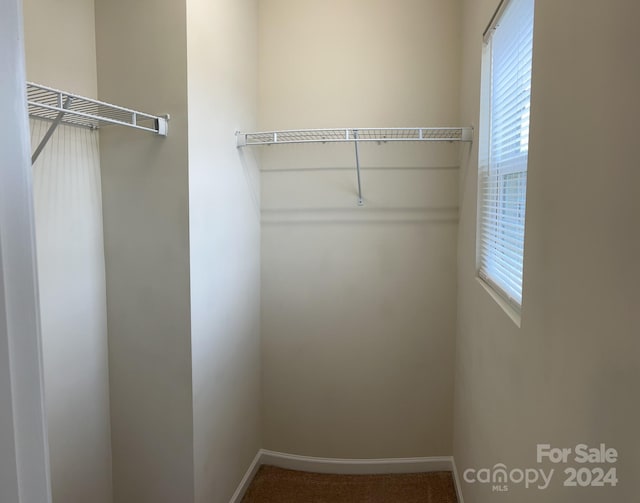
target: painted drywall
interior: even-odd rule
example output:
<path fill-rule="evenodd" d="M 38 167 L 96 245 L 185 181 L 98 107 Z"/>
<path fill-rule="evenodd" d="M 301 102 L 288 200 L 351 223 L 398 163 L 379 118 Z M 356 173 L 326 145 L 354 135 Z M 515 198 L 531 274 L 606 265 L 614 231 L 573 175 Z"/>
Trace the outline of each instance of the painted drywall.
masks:
<path fill-rule="evenodd" d="M 62 125 L 52 137 L 33 167 L 34 198 L 47 413 L 50 451 L 53 501 L 69 503 L 91 502 L 111 503 L 111 456 L 109 412 L 107 328 L 100 169 L 97 132 Z M 91 97 L 97 96 L 94 8 L 93 0 L 67 0 L 60 2 L 24 0 L 27 74 L 29 80 Z M 30 120 L 32 151 L 48 129 L 50 123 L 40 120 Z"/>
<path fill-rule="evenodd" d="M 302 455 L 357 458 L 449 455 L 452 447 L 453 365 L 455 326 L 458 145 L 388 145 L 363 145 L 360 152 L 365 206 L 357 207 L 354 145 L 270 147 L 260 150 L 262 173 L 262 369 L 264 446 L 268 449 Z M 457 125 L 459 85 L 459 4 L 440 0 L 298 2 L 291 0 L 264 0 L 260 2 L 259 37 L 259 130 L 334 127 L 384 127 Z"/>
<path fill-rule="evenodd" d="M 0 151 L 4 154 L 0 167 L 0 500 L 7 503 L 51 503 L 49 462 L 43 389 L 43 373 L 35 247 L 35 229 L 29 151 L 29 135 L 26 104 L 23 23 L 21 4 L 19 0 L 3 2 L 0 24 L 0 59 L 7 77 L 0 80 L 0 113 L 10 127 L 5 128 L 0 136 Z"/>
<path fill-rule="evenodd" d="M 254 153 L 236 149 L 234 132 L 240 128 L 255 129 L 257 109 L 257 0 L 225 0 L 216 2 L 189 0 L 187 6 L 189 125 L 189 216 L 193 398 L 195 501 L 203 503 L 227 503 L 262 444 L 260 416 L 260 237 L 259 176 Z"/>
<path fill-rule="evenodd" d="M 109 343 L 110 389 L 113 465 L 113 490 L 115 503 L 169 503 L 193 501 L 193 434 L 190 329 L 187 102 L 186 3 L 166 0 L 97 0 L 95 4 L 99 96 L 102 100 L 158 114 L 170 113 L 169 135 L 165 138 L 124 128 L 104 128 L 100 133 Z"/>
<path fill-rule="evenodd" d="M 0 444 L 2 456 L 0 460 L 0 495 L 3 501 L 11 503 L 17 503 L 19 491 L 18 482 L 18 471 L 13 411 L 13 400 L 9 345 L 9 340 L 6 307 L 4 277 L 2 257 L 2 249 L 0 245 L 0 285 L 0 390 L 0 437 Z"/>
<path fill-rule="evenodd" d="M 97 132 L 62 126 L 56 132 L 34 166 L 34 195 L 38 252 L 38 265 L 47 411 L 54 502 L 111 501 L 111 457 L 109 407 L 106 302 L 98 139 Z M 45 121 L 31 120 L 32 145 L 37 145 L 49 126 Z"/>
<path fill-rule="evenodd" d="M 640 238 L 637 232 L 640 178 L 633 130 L 640 108 L 637 92 L 640 72 L 634 62 L 639 41 L 636 24 L 640 11 L 637 3 L 620 1 L 603 4 L 594 0 L 536 1 L 522 317 L 519 329 L 475 278 L 477 144 L 462 163 L 459 250 L 459 309 L 456 364 L 455 459 L 461 473 L 468 468 L 490 468 L 501 462 L 512 468 L 553 468 L 549 463 L 536 464 L 537 443 L 572 449 L 581 442 L 598 448 L 603 443 L 618 450 L 619 458 L 615 465 L 619 482 L 616 488 L 562 488 L 566 466 L 580 467 L 570 455 L 567 465 L 555 465 L 556 473 L 550 487 L 543 491 L 509 483 L 509 492 L 498 497 L 507 502 L 628 502 L 637 498 L 636 478 L 640 467 L 639 405 L 636 390 L 640 375 L 637 307 L 638 301 Z M 498 1 L 464 1 L 461 121 L 478 123 L 482 34 Z M 498 498 L 489 483 L 463 485 L 464 499 L 475 503 L 494 502 Z"/>
<path fill-rule="evenodd" d="M 96 55 L 94 9 L 94 2 L 89 0 L 23 0 L 27 80 L 90 97 L 95 97 L 97 93 Z"/>

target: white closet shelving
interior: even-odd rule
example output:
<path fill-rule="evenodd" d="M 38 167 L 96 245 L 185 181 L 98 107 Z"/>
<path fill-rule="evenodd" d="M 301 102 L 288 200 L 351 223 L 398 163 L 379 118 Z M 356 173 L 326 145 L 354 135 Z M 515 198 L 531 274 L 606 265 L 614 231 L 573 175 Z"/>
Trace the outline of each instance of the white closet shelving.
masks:
<path fill-rule="evenodd" d="M 289 144 L 300 143 L 358 142 L 369 142 L 428 141 L 471 142 L 473 138 L 473 127 L 458 127 L 428 128 L 349 128 L 327 129 L 313 129 L 255 132 L 237 132 L 237 147 L 257 145 Z"/>
<path fill-rule="evenodd" d="M 36 160 L 58 125 L 62 124 L 91 129 L 97 129 L 105 125 L 118 125 L 154 133 L 161 136 L 166 136 L 168 132 L 168 124 L 169 116 L 157 116 L 73 94 L 38 84 L 27 82 L 27 97 L 29 117 L 50 121 L 51 126 L 32 155 L 32 164 Z"/>
<path fill-rule="evenodd" d="M 424 127 L 422 128 L 347 128 L 325 129 L 312 129 L 254 132 L 236 132 L 236 141 L 237 147 L 283 144 L 328 143 L 341 143 L 350 142 L 355 144 L 355 154 L 358 190 L 358 206 L 363 205 L 359 152 L 358 145 L 364 142 L 375 142 L 379 144 L 390 142 L 473 142 L 473 127 Z"/>

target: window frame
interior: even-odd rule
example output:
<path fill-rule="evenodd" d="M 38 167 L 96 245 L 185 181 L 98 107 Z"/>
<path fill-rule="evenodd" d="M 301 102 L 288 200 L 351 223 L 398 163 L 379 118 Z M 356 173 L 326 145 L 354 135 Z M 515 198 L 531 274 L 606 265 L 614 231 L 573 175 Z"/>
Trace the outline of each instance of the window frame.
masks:
<path fill-rule="evenodd" d="M 526 191 L 529 162 L 529 135 L 531 112 L 531 66 L 528 70 L 528 93 L 523 107 L 521 124 L 516 130 L 522 152 L 524 146 L 524 171 L 521 164 L 505 168 L 493 159 L 492 135 L 494 131 L 493 115 L 494 107 L 493 85 L 494 73 L 494 55 L 493 38 L 510 6 L 517 2 L 530 1 L 535 11 L 535 0 L 502 0 L 492 17 L 483 35 L 483 46 L 481 68 L 480 124 L 479 130 L 477 223 L 476 246 L 476 268 L 477 278 L 493 297 L 519 325 L 522 302 L 522 288 L 524 281 L 524 262 L 526 211 Z M 515 174 L 520 175 L 517 183 L 524 184 L 524 188 L 516 186 L 514 192 L 520 199 L 514 203 L 504 204 L 508 196 L 502 195 L 506 182 L 506 178 Z M 529 11 L 532 15 L 524 20 L 527 24 L 522 26 L 526 29 L 531 28 L 531 37 L 522 43 L 521 47 L 527 47 L 531 42 L 531 52 L 523 52 L 526 56 L 519 56 L 514 67 L 519 69 L 520 61 L 533 58 L 533 35 L 534 11 Z M 522 225 L 522 233 L 506 229 L 504 212 L 517 210 L 516 225 Z M 513 270 L 496 274 L 496 268 L 505 266 L 501 262 L 506 256 L 510 261 L 512 252 L 516 258 L 517 263 Z M 514 235 L 517 239 L 516 243 L 519 251 L 496 251 L 500 246 L 504 246 Z M 520 156 L 514 155 L 513 159 L 517 160 Z M 517 74 L 519 70 L 510 70 Z M 487 245 L 487 240 L 493 244 Z"/>

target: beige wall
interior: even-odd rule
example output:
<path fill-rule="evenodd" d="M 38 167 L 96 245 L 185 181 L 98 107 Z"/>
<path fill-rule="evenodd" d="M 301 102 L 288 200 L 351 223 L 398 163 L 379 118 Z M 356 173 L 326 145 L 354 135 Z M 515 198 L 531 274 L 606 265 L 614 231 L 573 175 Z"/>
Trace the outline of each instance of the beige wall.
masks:
<path fill-rule="evenodd" d="M 167 0 L 96 0 L 96 25 L 99 97 L 104 100 L 158 114 L 170 113 L 169 137 L 164 138 L 124 128 L 105 128 L 100 133 L 106 261 L 114 499 L 115 503 L 169 503 L 193 501 L 193 432 L 189 280 L 186 3 Z"/>
<path fill-rule="evenodd" d="M 637 309 L 638 301 L 640 239 L 636 231 L 640 205 L 637 195 L 640 182 L 633 128 L 640 110 L 637 94 L 640 73 L 636 64 L 638 41 L 636 22 L 640 7 L 632 2 L 564 1 L 538 0 L 536 4 L 522 324 L 518 329 L 475 279 L 475 247 L 477 147 L 463 160 L 461 182 L 462 203 L 459 242 L 459 308 L 456 371 L 455 456 L 459 469 L 489 467 L 501 462 L 511 467 L 536 467 L 536 443 L 550 443 L 558 447 L 604 443 L 619 450 L 618 477 L 621 483 L 614 489 L 562 489 L 563 467 L 558 470 L 551 489 L 520 491 L 515 487 L 501 499 L 521 502 L 628 502 L 637 497 L 636 479 L 640 466 L 640 438 L 636 432 L 640 417 L 636 386 L 640 378 Z M 461 118 L 463 123 L 477 123 L 479 106 L 481 34 L 498 1 L 464 1 Z M 465 485 L 465 500 L 478 503 L 497 501 L 490 486 Z"/>
<path fill-rule="evenodd" d="M 25 32 L 25 45 L 27 72 L 27 80 L 90 97 L 97 97 L 96 52 L 94 12 L 94 2 L 90 0 L 23 0 Z"/>
<path fill-rule="evenodd" d="M 262 444 L 260 430 L 260 238 L 259 175 L 253 153 L 236 149 L 234 130 L 255 128 L 257 108 L 257 2 L 253 0 L 228 0 L 213 2 L 198 0 L 188 0 L 187 5 L 189 124 L 189 214 L 191 289 L 195 501 L 205 503 L 227 503 Z"/>
<path fill-rule="evenodd" d="M 98 134 L 87 130 L 60 126 L 33 167 L 34 198 L 46 397 L 53 499 L 54 503 L 111 502 L 111 450 L 110 441 L 105 278 Z M 68 0 L 57 2 L 24 0 L 27 76 L 29 80 L 89 96 L 97 96 L 94 9 L 93 0 Z M 32 151 L 49 127 L 49 122 L 31 120 Z"/>
<path fill-rule="evenodd" d="M 447 456 L 451 451 L 455 302 L 458 145 L 366 145 L 361 150 L 365 207 L 358 208 L 353 145 L 263 147 L 262 152 L 262 319 L 264 447 L 302 455 L 337 457 Z M 354 0 L 315 2 L 264 0 L 260 3 L 259 129 L 456 125 L 458 117 L 459 62 L 459 12 L 457 2 L 404 0 L 400 2 Z"/>

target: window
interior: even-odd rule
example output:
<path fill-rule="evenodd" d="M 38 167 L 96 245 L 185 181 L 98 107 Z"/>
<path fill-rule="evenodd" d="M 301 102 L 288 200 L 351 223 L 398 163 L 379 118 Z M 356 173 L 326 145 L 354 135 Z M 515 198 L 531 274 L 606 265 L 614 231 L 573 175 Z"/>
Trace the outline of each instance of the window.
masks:
<path fill-rule="evenodd" d="M 479 181 L 479 231 L 477 248 L 479 277 L 519 312 L 522 301 L 523 260 L 530 107 L 534 0 L 504 0 L 486 32 L 482 66 L 483 76 L 481 107 Z"/>

